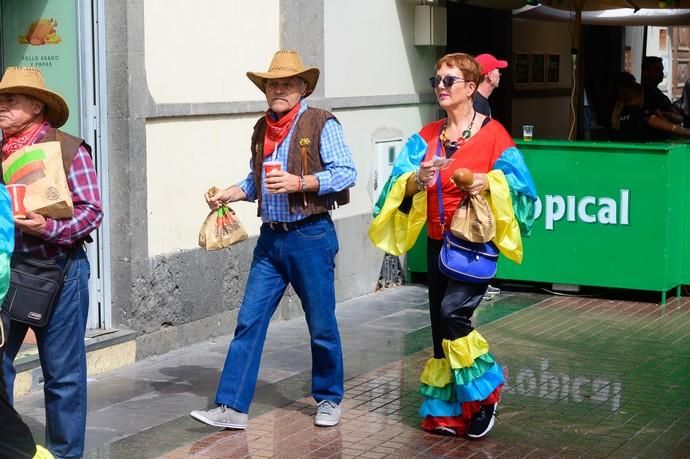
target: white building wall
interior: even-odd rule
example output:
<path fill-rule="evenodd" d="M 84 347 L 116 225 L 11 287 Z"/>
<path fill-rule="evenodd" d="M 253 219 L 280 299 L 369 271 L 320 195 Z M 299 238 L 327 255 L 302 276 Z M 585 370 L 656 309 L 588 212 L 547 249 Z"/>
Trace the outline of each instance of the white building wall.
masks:
<path fill-rule="evenodd" d="M 258 0 L 241 3 L 223 0 L 204 0 L 196 3 L 180 0 L 146 0 L 145 5 L 145 62 L 148 88 L 155 104 L 168 104 L 248 101 L 263 100 L 263 95 L 245 75 L 248 70 L 265 71 L 273 54 L 279 47 L 279 0 Z M 147 167 L 148 249 L 150 258 L 157 255 L 196 248 L 199 229 L 208 211 L 202 195 L 212 185 L 225 187 L 242 179 L 249 171 L 249 143 L 253 125 L 260 113 L 252 115 L 156 119 L 146 121 Z M 238 203 L 233 206 L 250 235 L 258 234 L 259 221 L 256 215 L 256 204 Z"/>
<path fill-rule="evenodd" d="M 144 4 L 146 70 L 148 89 L 156 103 L 190 103 L 256 100 L 259 94 L 244 73 L 249 70 L 265 70 L 272 55 L 279 46 L 279 0 L 254 0 L 250 2 L 239 2 L 235 0 L 200 0 L 196 2 L 185 0 L 147 0 Z"/>
<path fill-rule="evenodd" d="M 327 0 L 324 6 L 324 58 L 323 75 L 318 85 L 324 85 L 326 96 L 320 104 L 330 105 L 344 127 L 345 138 L 352 150 L 359 177 L 357 185 L 351 190 L 351 204 L 333 212 L 334 219 L 370 215 L 373 204 L 370 189 L 373 166 L 374 141 L 393 132 L 404 139 L 434 118 L 433 105 L 397 104 L 396 97 L 432 91 L 426 88 L 438 54 L 437 48 L 413 46 L 414 2 L 390 0 L 367 1 L 363 0 L 343 1 Z M 204 0 L 202 6 L 181 1 L 147 0 L 146 4 L 146 73 L 150 92 L 156 104 L 171 104 L 260 100 L 262 95 L 245 76 L 246 70 L 265 70 L 275 50 L 279 48 L 279 1 L 268 0 L 243 3 L 239 9 L 234 1 Z M 249 171 L 249 142 L 253 124 L 260 113 L 231 116 L 157 118 L 146 122 L 147 168 L 148 250 L 150 257 L 197 248 L 198 229 L 208 212 L 202 195 L 210 185 L 224 187 L 243 179 Z M 233 207 L 251 236 L 257 235 L 260 223 L 254 203 L 235 203 Z M 171 35 L 169 24 L 183 23 L 204 25 L 181 28 Z M 377 95 L 387 97 L 383 105 L 374 99 Z M 346 108 L 349 100 L 356 100 L 355 108 Z M 359 228 L 365 236 L 367 228 Z"/>
<path fill-rule="evenodd" d="M 324 8 L 325 61 L 327 76 L 325 91 L 326 97 L 341 97 L 406 94 L 427 91 L 428 77 L 432 75 L 437 56 L 435 47 L 414 47 L 414 7 L 418 2 L 407 0 L 325 0 Z"/>
<path fill-rule="evenodd" d="M 374 141 L 397 136 L 405 141 L 411 134 L 416 132 L 434 116 L 434 105 L 428 105 L 360 110 L 355 109 L 347 110 L 339 110 L 334 113 L 343 126 L 347 143 L 351 147 L 358 174 L 358 183 L 351 191 L 351 204 L 337 210 L 335 216 L 341 218 L 362 214 L 370 214 L 376 197 L 372 197 L 370 191 L 374 168 Z"/>
<path fill-rule="evenodd" d="M 188 119 L 170 119 L 148 122 L 146 130 L 147 152 L 149 232 L 148 237 L 149 257 L 197 248 L 199 228 L 210 210 L 202 197 L 210 186 L 226 187 L 243 179 L 249 172 L 249 145 L 252 128 L 259 114 L 229 118 L 207 117 Z M 260 221 L 256 215 L 256 203 L 238 202 L 231 206 L 245 226 L 249 235 L 257 235 Z"/>

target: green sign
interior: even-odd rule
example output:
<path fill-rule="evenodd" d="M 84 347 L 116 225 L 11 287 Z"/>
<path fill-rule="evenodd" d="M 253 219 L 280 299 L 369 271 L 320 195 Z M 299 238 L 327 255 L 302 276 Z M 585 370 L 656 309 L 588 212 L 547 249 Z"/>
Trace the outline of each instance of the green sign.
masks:
<path fill-rule="evenodd" d="M 61 94 L 67 101 L 70 112 L 69 120 L 62 129 L 75 135 L 80 135 L 79 87 L 77 9 L 76 0 L 1 0 L 3 68 L 10 66 L 30 66 L 39 68 L 45 77 L 47 86 Z"/>
<path fill-rule="evenodd" d="M 538 191 L 537 216 L 531 237 L 523 238 L 524 258 L 520 266 L 501 256 L 497 275 L 499 279 L 647 290 L 663 292 L 690 282 L 690 144 L 631 144 L 549 141 L 520 142 L 518 145 L 533 176 Z M 408 256 L 408 269 L 411 273 L 426 272 L 426 238 L 424 233 Z"/>
<path fill-rule="evenodd" d="M 521 142 L 519 146 L 533 175 L 539 195 L 537 218 L 531 238 L 523 238 L 525 256 L 521 266 L 504 259 L 500 260 L 497 278 L 662 291 L 681 285 L 683 205 L 686 200 L 688 150 L 686 144 L 620 144 L 619 143 L 554 142 Z"/>

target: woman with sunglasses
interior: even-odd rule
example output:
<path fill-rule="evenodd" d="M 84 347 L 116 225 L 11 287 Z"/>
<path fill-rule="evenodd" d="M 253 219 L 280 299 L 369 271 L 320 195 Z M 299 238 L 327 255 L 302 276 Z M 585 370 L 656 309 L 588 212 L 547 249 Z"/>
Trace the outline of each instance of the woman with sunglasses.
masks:
<path fill-rule="evenodd" d="M 512 139 L 500 123 L 475 111 L 473 107 L 473 97 L 481 78 L 480 67 L 469 54 L 455 53 L 444 56 L 437 62 L 435 75 L 430 80 L 440 106 L 446 113 L 446 117 L 425 126 L 409 139 L 394 165 L 392 175 L 375 207 L 374 219 L 369 234 L 376 245 L 393 254 L 401 254 L 414 244 L 421 229 L 424 217 L 427 224 L 427 277 L 434 355 L 426 364 L 421 377 L 420 393 L 425 397 L 420 410 L 424 430 L 451 435 L 465 435 L 474 439 L 484 437 L 493 427 L 495 411 L 504 379 L 503 370 L 490 353 L 488 343 L 472 326 L 471 318 L 487 289 L 488 282 L 470 283 L 452 280 L 440 272 L 438 262 L 444 231 L 448 231 L 455 210 L 466 195 L 490 194 L 493 187 L 492 208 L 508 209 L 507 225 L 497 219 L 497 236 L 492 242 L 509 258 L 520 263 L 522 256 L 520 232 L 528 233 L 533 221 L 536 193 L 532 179 Z M 457 185 L 451 178 L 460 167 L 473 171 L 471 183 Z M 394 240 L 396 234 L 406 233 L 404 240 Z M 442 207 L 445 223 L 442 228 L 440 214 Z M 443 205 L 439 207 L 439 187 Z"/>

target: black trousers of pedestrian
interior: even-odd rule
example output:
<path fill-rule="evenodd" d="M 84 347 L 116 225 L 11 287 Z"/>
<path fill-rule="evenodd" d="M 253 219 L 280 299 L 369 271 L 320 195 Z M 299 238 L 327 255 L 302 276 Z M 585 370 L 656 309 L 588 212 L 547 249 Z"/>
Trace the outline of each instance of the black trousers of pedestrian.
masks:
<path fill-rule="evenodd" d="M 28 426 L 23 421 L 19 415 L 10 403 L 8 396 L 3 374 L 2 365 L 0 365 L 0 459 L 16 459 L 33 458 L 36 452 L 36 445 Z M 1 319 L 5 337 L 8 334 L 10 322 L 5 310 L 0 310 Z M 0 350 L 0 363 L 4 357 L 4 345 Z M 0 342 L 4 341 L 1 337 Z"/>
<path fill-rule="evenodd" d="M 454 340 L 468 335 L 473 329 L 471 318 L 476 308 L 480 303 L 488 287 L 488 283 L 476 284 L 456 281 L 448 278 L 438 268 L 438 259 L 443 241 L 427 238 L 427 281 L 433 344 L 434 348 L 434 358 L 445 358 L 442 346 L 443 339 Z"/>

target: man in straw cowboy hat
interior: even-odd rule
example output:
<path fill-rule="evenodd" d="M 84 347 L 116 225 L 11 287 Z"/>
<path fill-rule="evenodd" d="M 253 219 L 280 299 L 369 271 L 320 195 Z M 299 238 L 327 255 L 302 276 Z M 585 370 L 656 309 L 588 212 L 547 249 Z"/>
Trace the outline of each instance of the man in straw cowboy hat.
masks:
<path fill-rule="evenodd" d="M 26 218 L 15 218 L 15 253 L 26 257 L 55 259 L 63 266 L 67 266 L 64 283 L 55 302 L 48 323 L 42 327 L 34 327 L 44 380 L 46 420 L 46 446 L 58 458 L 82 457 L 84 447 L 86 416 L 86 358 L 84 340 L 88 310 L 88 282 L 90 269 L 83 245 L 90 235 L 101 223 L 103 216 L 96 172 L 90 156 L 90 148 L 83 140 L 58 130 L 67 121 L 69 113 L 67 104 L 62 96 L 46 87 L 43 76 L 37 68 L 9 67 L 0 81 L 0 128 L 3 134 L 1 150 L 3 160 L 25 146 L 51 141 L 60 143 L 69 188 L 74 206 L 73 217 L 64 219 L 54 219 L 32 212 L 26 212 Z M 13 362 L 30 325 L 12 321 L 8 336 L 3 367 L 9 397 L 11 398 L 16 374 Z"/>
<path fill-rule="evenodd" d="M 329 210 L 349 202 L 349 188 L 355 184 L 356 174 L 350 150 L 345 143 L 341 126 L 332 113 L 309 107 L 304 99 L 314 91 L 319 75 L 318 68 L 306 68 L 296 51 L 281 50 L 275 53 L 267 72 L 247 72 L 248 77 L 265 95 L 269 110 L 255 123 L 251 146 L 251 170 L 244 180 L 221 191 L 206 200 L 211 209 L 217 209 L 220 204 L 242 200 L 257 201 L 262 224 L 237 322 L 234 338 L 230 346 L 217 391 L 214 409 L 190 412 L 193 418 L 212 426 L 236 429 L 246 429 L 249 407 L 255 391 L 261 353 L 269 322 L 289 282 L 301 300 L 311 338 L 312 366 L 312 395 L 318 404 L 315 426 L 335 426 L 340 420 L 340 403 L 344 395 L 342 350 L 335 312 L 334 270 L 338 241 Z"/>

